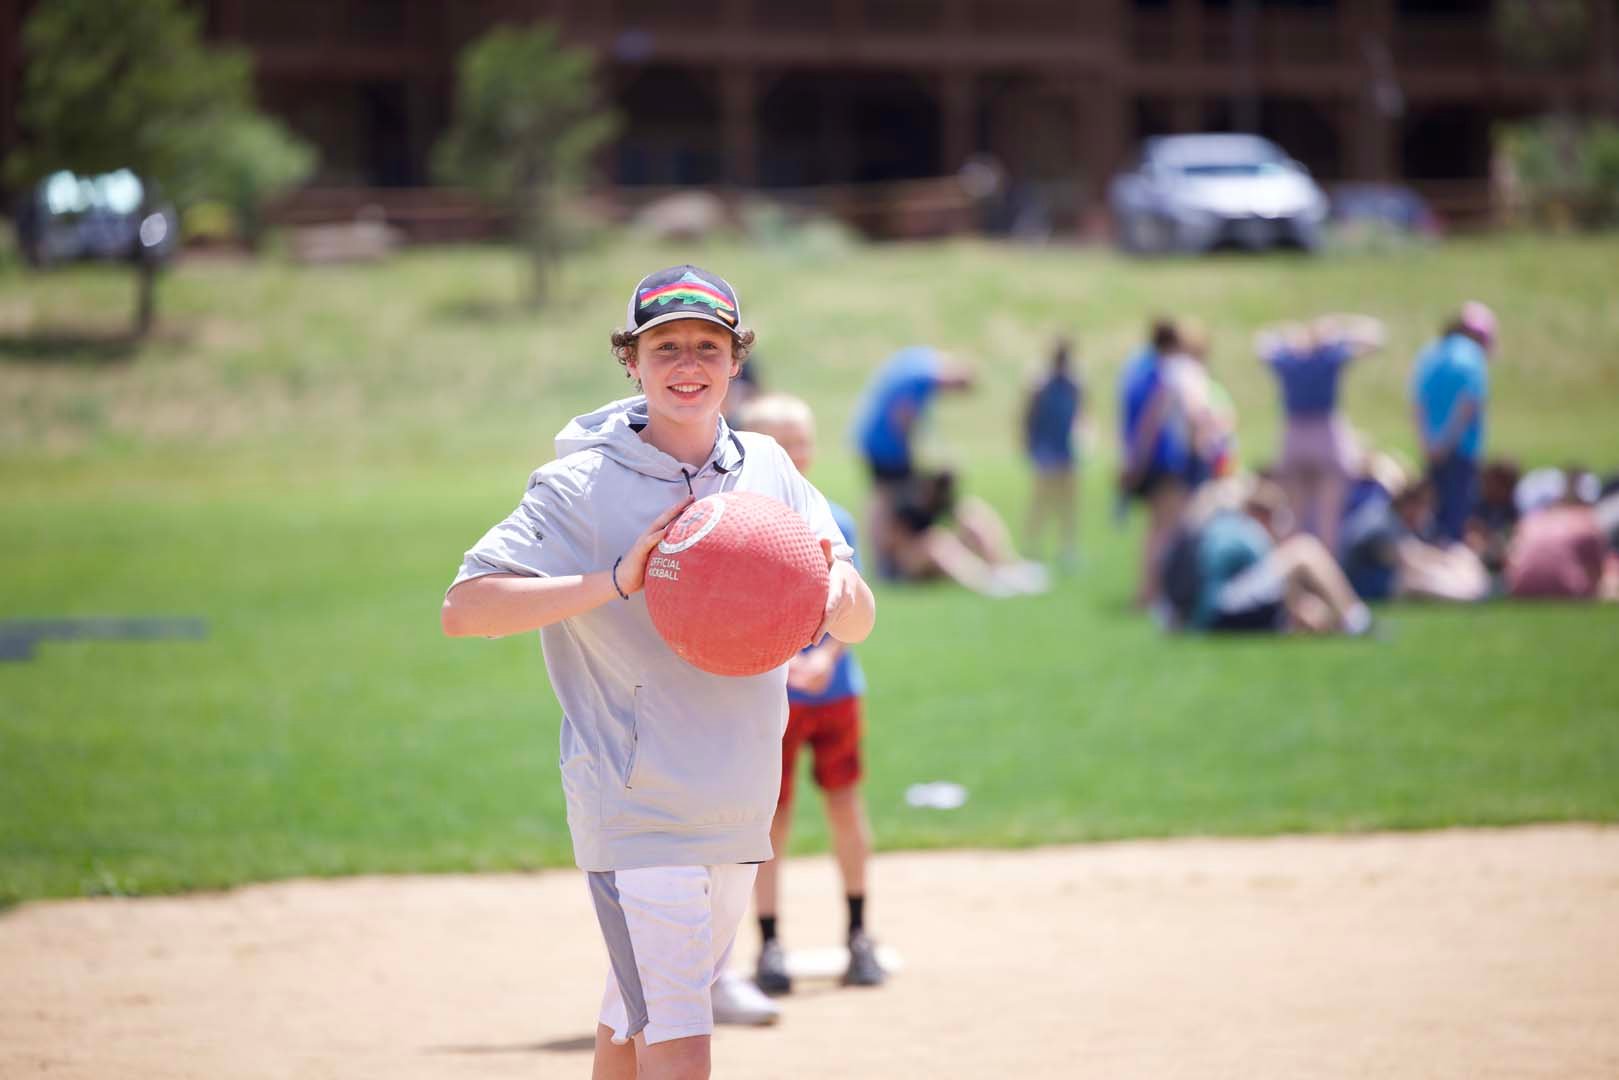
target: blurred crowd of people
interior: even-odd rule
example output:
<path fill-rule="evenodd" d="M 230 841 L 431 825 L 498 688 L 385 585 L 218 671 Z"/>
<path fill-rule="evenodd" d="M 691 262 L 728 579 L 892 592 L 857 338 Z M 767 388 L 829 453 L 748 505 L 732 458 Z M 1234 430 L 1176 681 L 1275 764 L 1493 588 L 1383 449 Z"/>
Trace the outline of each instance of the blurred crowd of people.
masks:
<path fill-rule="evenodd" d="M 1340 379 L 1354 360 L 1385 347 L 1384 327 L 1368 316 L 1337 314 L 1264 328 L 1255 336 L 1255 353 L 1275 377 L 1284 419 L 1275 465 L 1247 475 L 1234 462 L 1235 412 L 1206 367 L 1207 339 L 1199 327 L 1157 320 L 1120 379 L 1121 499 L 1142 502 L 1147 514 L 1136 600 L 1173 629 L 1364 634 L 1373 625 L 1368 604 L 1402 598 L 1472 603 L 1500 596 L 1619 600 L 1619 476 L 1604 480 L 1582 468 L 1542 468 L 1526 473 L 1511 459 L 1485 457 L 1490 360 L 1499 336 L 1496 317 L 1486 305 L 1468 301 L 1415 357 L 1409 388 L 1414 428 L 1424 461 L 1420 470 L 1402 465 L 1393 454 L 1367 446 L 1340 408 Z"/>
<path fill-rule="evenodd" d="M 1383 323 L 1363 314 L 1331 314 L 1264 327 L 1253 338 L 1254 353 L 1275 378 L 1283 423 L 1273 465 L 1244 472 L 1237 456 L 1237 415 L 1231 397 L 1208 369 L 1209 334 L 1196 319 L 1156 319 L 1119 376 L 1119 518 L 1139 503 L 1147 515 L 1138 560 L 1137 604 L 1176 630 L 1362 633 L 1372 626 L 1369 605 L 1403 598 L 1472 603 L 1499 596 L 1619 600 L 1619 474 L 1606 478 L 1576 465 L 1527 469 L 1510 458 L 1485 456 L 1490 364 L 1498 339 L 1497 316 L 1483 304 L 1468 300 L 1413 359 L 1409 393 L 1420 467 L 1365 442 L 1342 410 L 1341 380 L 1358 359 L 1387 347 Z M 854 413 L 852 439 L 871 482 L 865 536 L 879 576 L 891 581 L 950 580 L 989 597 L 1041 593 L 1078 562 L 1081 452 L 1086 436 L 1086 395 L 1069 340 L 1059 340 L 1023 397 L 1022 436 L 1031 485 L 1021 555 L 1009 526 L 989 503 L 965 492 L 956 470 L 919 461 L 915 443 L 930 406 L 942 395 L 974 389 L 972 364 L 931 347 L 902 348 L 878 367 Z"/>
<path fill-rule="evenodd" d="M 1496 315 L 1481 302 L 1463 303 L 1413 359 L 1408 393 L 1420 467 L 1367 443 L 1342 410 L 1341 383 L 1355 361 L 1387 347 L 1383 323 L 1367 315 L 1335 313 L 1264 327 L 1253 338 L 1254 353 L 1276 381 L 1282 424 L 1273 463 L 1250 473 L 1238 461 L 1238 416 L 1232 399 L 1209 369 L 1210 335 L 1196 319 L 1155 319 L 1118 378 L 1118 518 L 1139 503 L 1145 512 L 1135 602 L 1174 630 L 1363 633 L 1373 625 L 1369 605 L 1403 598 L 1472 603 L 1500 596 L 1619 600 L 1619 475 L 1603 478 L 1581 466 L 1526 469 L 1511 458 L 1485 456 L 1490 364 L 1499 337 Z M 1071 341 L 1060 338 L 1022 397 L 1021 436 L 1031 481 L 1021 551 L 1008 524 L 987 502 L 966 492 L 957 469 L 922 460 L 916 445 L 925 418 L 940 396 L 973 390 L 977 376 L 971 364 L 929 345 L 903 348 L 877 367 L 855 409 L 851 437 L 872 486 L 866 510 L 866 547 L 879 577 L 898 582 L 945 579 L 989 597 L 1044 593 L 1055 572 L 1074 570 L 1079 558 L 1079 508 L 1088 398 Z M 739 381 L 735 389 L 739 409 L 754 386 Z"/>

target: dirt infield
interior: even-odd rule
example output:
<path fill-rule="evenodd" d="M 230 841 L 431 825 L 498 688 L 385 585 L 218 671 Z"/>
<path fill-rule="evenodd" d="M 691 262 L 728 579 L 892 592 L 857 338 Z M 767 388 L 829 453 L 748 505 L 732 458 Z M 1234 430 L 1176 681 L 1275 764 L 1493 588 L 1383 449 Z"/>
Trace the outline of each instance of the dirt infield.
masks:
<path fill-rule="evenodd" d="M 716 1077 L 1619 1077 L 1619 827 L 1550 827 L 1340 838 L 1125 843 L 1009 853 L 962 852 L 883 855 L 874 868 L 872 922 L 907 960 L 906 971 L 880 991 L 804 986 L 775 1029 L 721 1029 L 715 1045 Z M 529 875 L 300 881 L 195 897 L 30 904 L 0 917 L 0 1077 L 329 1078 L 585 1077 L 604 960 L 584 887 L 576 872 Z M 783 923 L 791 946 L 835 942 L 841 913 L 831 862 L 811 858 L 789 866 Z"/>

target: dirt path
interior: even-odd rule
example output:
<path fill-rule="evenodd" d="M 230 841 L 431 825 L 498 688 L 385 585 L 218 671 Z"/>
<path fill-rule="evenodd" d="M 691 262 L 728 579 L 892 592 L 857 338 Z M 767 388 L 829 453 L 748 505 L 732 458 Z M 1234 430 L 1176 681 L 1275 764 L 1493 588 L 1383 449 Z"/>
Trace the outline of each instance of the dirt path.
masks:
<path fill-rule="evenodd" d="M 715 1045 L 716 1077 L 1556 1077 L 1619 1077 L 1619 828 L 1554 827 L 1342 838 L 1126 843 L 1011 853 L 963 852 L 882 856 L 875 865 L 872 922 L 909 965 L 888 987 L 872 992 L 805 986 L 775 1029 L 722 1029 Z M 571 871 L 535 875 L 303 881 L 179 899 L 77 901 L 28 905 L 0 917 L 0 1077 L 226 1078 L 585 1077 L 604 960 L 581 879 Z M 827 859 L 790 864 L 783 923 L 791 945 L 829 944 L 841 929 L 835 872 Z"/>

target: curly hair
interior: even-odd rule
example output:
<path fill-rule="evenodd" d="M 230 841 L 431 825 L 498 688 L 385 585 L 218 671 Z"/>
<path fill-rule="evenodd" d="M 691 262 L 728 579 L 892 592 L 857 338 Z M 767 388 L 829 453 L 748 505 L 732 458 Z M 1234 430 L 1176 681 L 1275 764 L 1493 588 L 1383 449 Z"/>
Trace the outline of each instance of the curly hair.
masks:
<path fill-rule="evenodd" d="M 610 335 L 611 349 L 616 359 L 626 369 L 625 374 L 628 379 L 627 365 L 635 356 L 637 338 L 627 329 L 617 329 Z M 755 332 L 750 328 L 738 327 L 733 334 L 733 357 L 739 365 L 747 360 L 756 340 Z"/>

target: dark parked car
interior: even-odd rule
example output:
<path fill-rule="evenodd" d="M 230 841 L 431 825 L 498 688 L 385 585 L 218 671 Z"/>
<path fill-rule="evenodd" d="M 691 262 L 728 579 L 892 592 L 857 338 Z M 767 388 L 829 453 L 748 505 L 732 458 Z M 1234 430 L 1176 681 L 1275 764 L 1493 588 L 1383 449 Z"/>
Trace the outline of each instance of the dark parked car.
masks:
<path fill-rule="evenodd" d="M 1198 134 L 1155 137 L 1146 140 L 1137 167 L 1113 178 L 1108 199 L 1118 242 L 1127 250 L 1144 253 L 1203 252 L 1222 246 L 1255 249 L 1284 245 L 1313 250 L 1319 245 L 1329 202 L 1306 168 L 1266 138 L 1240 134 Z"/>
<path fill-rule="evenodd" d="M 1332 188 L 1330 222 L 1335 230 L 1355 232 L 1383 232 L 1401 235 L 1431 238 L 1439 236 L 1442 231 L 1440 221 L 1422 197 L 1410 188 L 1394 183 L 1342 183 Z"/>
<path fill-rule="evenodd" d="M 148 202 L 146 187 L 134 173 L 126 169 L 94 176 L 82 176 L 62 170 L 42 180 L 20 206 L 17 224 L 18 242 L 29 263 L 39 267 L 79 260 L 108 260 L 167 259 L 178 242 L 178 218 L 173 206 L 159 201 Z"/>

